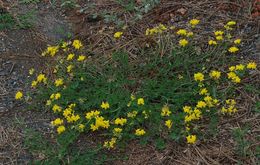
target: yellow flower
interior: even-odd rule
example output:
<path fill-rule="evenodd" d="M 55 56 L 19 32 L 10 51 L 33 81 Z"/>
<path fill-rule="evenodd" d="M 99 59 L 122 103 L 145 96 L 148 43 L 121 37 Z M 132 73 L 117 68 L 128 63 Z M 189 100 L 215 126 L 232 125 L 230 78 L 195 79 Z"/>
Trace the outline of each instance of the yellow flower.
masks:
<path fill-rule="evenodd" d="M 86 56 L 82 55 L 80 55 L 77 60 L 80 62 L 85 60 L 86 58 Z"/>
<path fill-rule="evenodd" d="M 179 45 L 183 47 L 185 47 L 188 43 L 189 42 L 185 39 L 181 39 L 179 42 Z"/>
<path fill-rule="evenodd" d="M 67 65 L 67 71 L 69 74 L 72 70 L 74 66 L 73 65 L 69 65 L 68 67 Z"/>
<path fill-rule="evenodd" d="M 123 32 L 117 32 L 114 34 L 114 38 L 118 39 L 119 38 L 123 35 Z"/>
<path fill-rule="evenodd" d="M 102 100 L 102 103 L 100 107 L 104 109 L 105 109 L 105 110 L 110 108 L 110 106 L 108 102 L 103 102 Z"/>
<path fill-rule="evenodd" d="M 220 40 L 218 41 L 223 40 L 223 36 L 216 36 L 216 40 Z"/>
<path fill-rule="evenodd" d="M 100 111 L 94 110 L 96 111 L 91 111 L 85 114 L 87 115 L 86 116 L 85 115 L 86 119 L 90 120 L 91 118 L 96 117 L 100 114 Z"/>
<path fill-rule="evenodd" d="M 84 131 L 85 127 L 85 125 L 83 124 L 79 124 L 78 127 L 79 131 L 82 132 Z"/>
<path fill-rule="evenodd" d="M 51 122 L 52 125 L 55 126 L 62 125 L 63 124 L 63 120 L 60 118 L 58 118 Z"/>
<path fill-rule="evenodd" d="M 127 115 L 128 118 L 132 118 L 137 117 L 135 116 L 139 113 L 136 111 L 131 111 L 133 112 L 128 112 Z"/>
<path fill-rule="evenodd" d="M 230 114 L 233 113 L 237 112 L 237 109 L 235 108 L 236 102 L 234 99 L 228 99 L 224 102 L 226 102 L 226 107 L 222 107 L 221 111 L 223 114 L 228 113 Z"/>
<path fill-rule="evenodd" d="M 200 20 L 196 19 L 193 19 L 188 22 L 190 23 L 192 27 L 195 27 L 198 23 L 199 25 Z"/>
<path fill-rule="evenodd" d="M 46 102 L 46 106 L 52 105 L 50 104 L 52 103 L 51 100 L 47 100 Z"/>
<path fill-rule="evenodd" d="M 230 80 L 235 83 L 240 83 L 241 81 L 241 79 L 237 76 L 235 72 L 230 72 L 226 75 L 228 75 L 228 79 L 232 79 Z"/>
<path fill-rule="evenodd" d="M 234 44 L 240 44 L 241 43 L 241 39 L 236 39 L 235 41 L 234 39 Z"/>
<path fill-rule="evenodd" d="M 135 134 L 135 135 L 140 136 L 142 136 L 146 133 L 144 129 L 136 129 Z"/>
<path fill-rule="evenodd" d="M 52 110 L 55 112 L 61 112 L 62 110 L 62 108 L 56 104 L 52 107 Z"/>
<path fill-rule="evenodd" d="M 220 36 L 224 34 L 224 32 L 222 31 L 216 31 L 214 32 L 215 36 L 219 36 L 220 34 Z"/>
<path fill-rule="evenodd" d="M 23 96 L 23 93 L 20 91 L 18 91 L 15 96 L 16 101 L 17 100 L 21 100 Z"/>
<path fill-rule="evenodd" d="M 180 35 L 186 36 L 187 34 L 187 30 L 183 29 L 181 29 L 176 32 L 179 36 Z"/>
<path fill-rule="evenodd" d="M 247 64 L 247 69 L 256 69 L 257 68 L 257 64 L 255 62 L 251 62 Z"/>
<path fill-rule="evenodd" d="M 192 112 L 192 108 L 189 106 L 184 106 L 183 109 L 184 112 L 188 114 L 191 114 Z"/>
<path fill-rule="evenodd" d="M 80 117 L 79 115 L 71 114 L 71 116 L 67 116 L 66 118 L 68 123 L 72 123 L 77 121 L 81 118 Z"/>
<path fill-rule="evenodd" d="M 206 88 L 202 88 L 199 93 L 201 95 L 207 95 L 208 94 L 208 90 Z"/>
<path fill-rule="evenodd" d="M 53 57 L 58 51 L 59 50 L 59 46 L 48 46 L 46 50 L 42 53 L 42 56 L 47 56 L 45 55 L 49 54 Z"/>
<path fill-rule="evenodd" d="M 161 112 L 161 116 L 170 116 L 171 112 L 168 105 L 164 105 L 162 108 Z"/>
<path fill-rule="evenodd" d="M 73 110 L 69 108 L 67 108 L 63 111 L 63 115 L 66 119 L 67 118 L 71 115 Z"/>
<path fill-rule="evenodd" d="M 187 143 L 192 144 L 194 144 L 195 143 L 197 138 L 196 135 L 189 135 L 186 137 Z"/>
<path fill-rule="evenodd" d="M 104 120 L 104 117 L 100 116 L 101 117 L 98 116 L 94 118 L 97 119 L 95 121 L 95 125 L 93 124 L 91 124 L 91 128 L 89 128 L 93 131 L 100 129 L 99 128 L 99 127 L 106 128 L 106 129 L 109 128 L 110 124 L 109 125 L 109 120 Z"/>
<path fill-rule="evenodd" d="M 217 45 L 217 42 L 213 40 L 209 40 L 208 43 L 210 45 Z"/>
<path fill-rule="evenodd" d="M 119 136 L 122 131 L 122 128 L 115 128 L 113 129 L 113 133 L 115 136 Z"/>
<path fill-rule="evenodd" d="M 64 81 L 63 83 L 63 79 L 59 78 L 60 79 L 55 80 L 55 86 L 57 87 L 63 85 Z"/>
<path fill-rule="evenodd" d="M 117 138 L 113 138 L 109 141 L 105 141 L 103 147 L 104 147 L 108 149 L 114 148 L 114 146 L 116 143 Z"/>
<path fill-rule="evenodd" d="M 200 82 L 204 81 L 204 77 L 203 73 L 197 72 L 199 73 L 195 73 L 194 76 L 194 80 L 196 81 L 200 81 Z"/>
<path fill-rule="evenodd" d="M 236 68 L 236 70 L 240 70 L 241 71 L 245 69 L 245 66 L 243 64 L 240 64 L 235 66 Z"/>
<path fill-rule="evenodd" d="M 37 77 L 37 82 L 40 83 L 42 82 L 46 83 L 47 79 L 44 74 L 39 74 Z"/>
<path fill-rule="evenodd" d="M 198 101 L 196 107 L 199 108 L 204 108 L 208 105 L 203 101 Z"/>
<path fill-rule="evenodd" d="M 236 25 L 236 22 L 234 21 L 229 21 L 229 23 L 228 21 L 226 25 L 231 26 Z"/>
<path fill-rule="evenodd" d="M 75 55 L 73 54 L 69 54 L 67 57 L 67 61 L 69 61 L 73 59 Z"/>
<path fill-rule="evenodd" d="M 60 134 L 64 132 L 65 130 L 65 126 L 59 126 L 57 129 L 57 133 Z"/>
<path fill-rule="evenodd" d="M 115 120 L 115 124 L 118 125 L 119 125 L 123 126 L 127 121 L 127 119 L 123 118 L 116 118 Z"/>
<path fill-rule="evenodd" d="M 229 72 L 230 71 L 232 72 L 236 70 L 236 67 L 234 66 L 230 66 L 229 68 Z"/>
<path fill-rule="evenodd" d="M 72 45 L 75 49 L 79 49 L 83 46 L 80 40 L 74 40 L 72 44 Z"/>
<path fill-rule="evenodd" d="M 173 122 L 171 120 L 167 120 L 166 122 L 165 120 L 165 126 L 168 127 L 169 130 L 172 126 Z"/>
<path fill-rule="evenodd" d="M 56 93 L 55 95 L 55 99 L 58 100 L 61 96 L 61 94 L 60 93 Z"/>
<path fill-rule="evenodd" d="M 233 46 L 231 47 L 227 50 L 231 53 L 235 53 L 240 50 L 235 46 Z"/>
<path fill-rule="evenodd" d="M 38 82 L 36 81 L 32 81 L 31 86 L 32 88 L 33 86 L 33 88 L 37 86 Z"/>
<path fill-rule="evenodd" d="M 144 105 L 144 99 L 142 98 L 138 98 L 137 103 L 139 105 Z"/>
<path fill-rule="evenodd" d="M 214 70 L 212 70 L 209 75 L 210 75 L 210 77 L 216 80 L 220 78 L 221 74 L 221 72 Z"/>
<path fill-rule="evenodd" d="M 32 75 L 34 74 L 35 70 L 36 69 L 32 68 L 29 70 L 29 74 Z"/>

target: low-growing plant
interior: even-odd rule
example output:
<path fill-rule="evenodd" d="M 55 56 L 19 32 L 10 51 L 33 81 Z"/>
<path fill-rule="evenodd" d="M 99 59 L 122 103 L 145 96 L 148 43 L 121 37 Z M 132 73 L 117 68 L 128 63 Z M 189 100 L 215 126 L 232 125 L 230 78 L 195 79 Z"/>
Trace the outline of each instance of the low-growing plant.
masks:
<path fill-rule="evenodd" d="M 241 156 L 245 157 L 251 155 L 249 154 L 253 154 L 249 151 L 250 143 L 246 138 L 246 135 L 248 131 L 248 128 L 242 128 L 244 129 L 238 128 L 237 128 L 233 130 L 233 137 L 235 140 L 236 149 L 235 150 L 238 155 Z"/>
<path fill-rule="evenodd" d="M 9 29 L 16 29 L 14 28 L 24 29 L 31 28 L 33 25 L 35 18 L 35 10 L 32 10 L 28 12 L 23 14 L 18 14 L 17 17 L 14 17 L 12 14 L 8 13 L 4 13 L 0 15 L 0 30 Z"/>
<path fill-rule="evenodd" d="M 219 119 L 225 116 L 229 117 L 239 111 L 236 106 L 236 87 L 242 86 L 243 78 L 249 75 L 249 71 L 256 70 L 257 64 L 253 62 L 234 64 L 227 66 L 226 61 L 235 62 L 235 56 L 238 50 L 241 39 L 232 37 L 232 29 L 237 22 L 231 21 L 226 24 L 222 31 L 216 31 L 209 37 L 208 48 L 202 51 L 197 51 L 196 36 L 193 32 L 200 20 L 192 19 L 186 29 L 177 29 L 172 26 L 159 25 L 146 30 L 145 35 L 156 44 L 146 43 L 147 47 L 142 49 L 136 59 L 130 60 L 129 54 L 122 49 L 115 52 L 110 56 L 105 56 L 95 59 L 85 53 L 91 51 L 78 40 L 70 42 L 64 42 L 59 45 L 48 47 L 41 55 L 53 58 L 57 62 L 55 66 L 49 66 L 52 73 L 48 74 L 41 72 L 36 74 L 34 69 L 30 69 L 30 74 L 34 79 L 31 84 L 32 92 L 29 96 L 28 102 L 37 108 L 42 107 L 53 112 L 57 118 L 50 123 L 57 130 L 58 138 L 67 137 L 64 141 L 72 143 L 76 138 L 70 138 L 66 132 L 89 133 L 102 136 L 107 140 L 100 142 L 105 149 L 112 149 L 118 146 L 124 146 L 130 139 L 138 139 L 141 143 L 153 142 L 158 149 L 163 149 L 167 141 L 172 140 L 180 143 L 186 141 L 189 145 L 194 144 L 203 137 L 210 138 L 210 136 L 206 136 L 208 132 L 215 132 Z M 113 42 L 119 42 L 124 36 L 124 32 L 115 32 Z M 16 95 L 16 99 L 23 99 L 23 93 L 19 91 Z"/>
<path fill-rule="evenodd" d="M 0 30 L 2 30 L 12 28 L 14 27 L 16 23 L 14 17 L 9 13 L 4 13 L 2 14 L 1 12 L 0 19 Z"/>

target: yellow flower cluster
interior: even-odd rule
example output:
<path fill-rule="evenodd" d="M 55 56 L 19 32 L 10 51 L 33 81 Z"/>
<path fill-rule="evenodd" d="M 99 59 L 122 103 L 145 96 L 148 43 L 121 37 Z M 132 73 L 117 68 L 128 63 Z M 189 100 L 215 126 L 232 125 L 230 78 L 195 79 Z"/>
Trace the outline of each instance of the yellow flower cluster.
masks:
<path fill-rule="evenodd" d="M 63 124 L 63 120 L 60 118 L 59 118 L 55 119 L 55 120 L 51 122 L 51 125 L 55 126 L 62 125 Z"/>
<path fill-rule="evenodd" d="M 117 137 L 121 134 L 122 130 L 122 128 L 119 128 L 117 127 L 113 129 L 113 132 L 114 136 L 118 136 Z"/>
<path fill-rule="evenodd" d="M 108 149 L 114 148 L 115 143 L 116 145 L 117 138 L 113 138 L 109 141 L 105 141 L 103 146 Z"/>
<path fill-rule="evenodd" d="M 232 30 L 233 28 L 232 27 L 237 24 L 236 23 L 235 21 L 229 21 L 229 23 L 228 21 L 224 27 L 226 30 Z"/>
<path fill-rule="evenodd" d="M 83 45 L 80 40 L 74 40 L 72 44 L 72 45 L 75 49 L 79 49 L 83 47 Z"/>
<path fill-rule="evenodd" d="M 220 78 L 221 74 L 221 72 L 214 70 L 212 70 L 209 75 L 210 75 L 210 77 L 216 80 L 218 80 Z"/>
<path fill-rule="evenodd" d="M 237 75 L 235 72 L 230 72 L 226 75 L 228 75 L 228 79 L 232 79 L 230 80 L 235 83 L 240 83 L 241 81 L 240 77 L 238 76 Z"/>
<path fill-rule="evenodd" d="M 144 129 L 136 129 L 135 134 L 137 136 L 142 136 L 146 134 L 144 133 L 146 133 Z"/>
<path fill-rule="evenodd" d="M 37 80 L 33 80 L 31 84 L 31 87 L 35 88 L 38 84 L 43 82 L 45 85 L 47 83 L 47 79 L 45 75 L 46 74 L 39 74 L 36 79 Z"/>
<path fill-rule="evenodd" d="M 105 128 L 105 129 L 109 128 L 110 124 L 109 125 L 109 120 L 104 120 L 104 117 L 100 116 L 96 116 L 98 117 L 95 117 L 95 124 L 91 124 L 90 127 L 91 130 L 94 131 L 98 130 L 100 128 Z"/>
<path fill-rule="evenodd" d="M 55 104 L 52 108 L 52 109 L 54 113 L 59 112 L 63 111 L 62 110 L 62 107 L 58 106 L 60 105 Z"/>
<path fill-rule="evenodd" d="M 132 118 L 137 117 L 135 116 L 139 113 L 136 111 L 131 111 L 133 112 L 128 112 L 127 115 L 128 118 Z"/>
<path fill-rule="evenodd" d="M 114 123 L 117 125 L 121 125 L 122 126 L 127 123 L 127 119 L 123 118 L 116 118 Z"/>
<path fill-rule="evenodd" d="M 183 110 L 186 114 L 184 119 L 185 123 L 191 122 L 191 121 L 195 120 L 199 120 L 201 117 L 202 112 L 198 108 L 194 108 L 194 110 L 191 110 L 193 109 L 189 106 L 185 106 L 184 108 L 183 106 Z"/>
<path fill-rule="evenodd" d="M 60 78 L 56 80 L 55 81 L 54 83 L 56 87 L 58 87 L 62 85 L 64 84 L 62 83 L 64 83 L 62 78 Z"/>
<path fill-rule="evenodd" d="M 184 47 L 188 44 L 188 40 L 184 39 L 180 39 L 182 40 L 179 40 L 179 45 L 183 47 Z"/>
<path fill-rule="evenodd" d="M 59 46 L 48 46 L 46 50 L 42 53 L 42 57 L 43 56 L 49 55 L 52 56 L 52 57 L 56 55 L 56 54 L 59 50 Z"/>
<path fill-rule="evenodd" d="M 162 108 L 161 112 L 161 116 L 164 116 L 162 117 L 166 116 L 170 116 L 171 114 L 171 112 L 168 105 L 164 105 Z"/>
<path fill-rule="evenodd" d="M 101 106 L 100 107 L 104 109 L 105 109 L 105 110 L 110 108 L 110 106 L 108 102 L 102 102 Z"/>
<path fill-rule="evenodd" d="M 221 110 L 222 113 L 225 114 L 227 113 L 230 114 L 237 112 L 237 110 L 235 106 L 236 105 L 236 101 L 233 99 L 229 99 L 225 101 L 226 105 L 227 106 L 223 106 Z"/>
<path fill-rule="evenodd" d="M 145 34 L 146 36 L 151 35 L 158 34 L 159 33 L 160 34 L 167 30 L 167 27 L 165 25 L 161 24 L 159 24 L 159 25 L 151 29 L 147 28 L 149 29 L 146 29 L 146 33 Z"/>
<path fill-rule="evenodd" d="M 193 19 L 189 21 L 190 25 L 194 28 L 198 23 L 199 25 L 200 20 L 196 19 Z"/>
<path fill-rule="evenodd" d="M 91 111 L 87 113 L 86 114 L 85 118 L 89 120 L 96 117 L 100 115 L 100 111 L 96 110 L 92 111 Z"/>

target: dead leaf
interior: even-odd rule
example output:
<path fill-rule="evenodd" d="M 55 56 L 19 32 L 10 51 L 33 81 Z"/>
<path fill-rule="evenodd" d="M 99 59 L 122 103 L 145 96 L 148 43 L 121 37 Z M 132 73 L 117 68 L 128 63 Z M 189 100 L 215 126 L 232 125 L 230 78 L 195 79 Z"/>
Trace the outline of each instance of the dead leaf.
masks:
<path fill-rule="evenodd" d="M 182 15 L 185 15 L 187 11 L 185 8 L 181 8 L 176 11 L 176 12 Z"/>

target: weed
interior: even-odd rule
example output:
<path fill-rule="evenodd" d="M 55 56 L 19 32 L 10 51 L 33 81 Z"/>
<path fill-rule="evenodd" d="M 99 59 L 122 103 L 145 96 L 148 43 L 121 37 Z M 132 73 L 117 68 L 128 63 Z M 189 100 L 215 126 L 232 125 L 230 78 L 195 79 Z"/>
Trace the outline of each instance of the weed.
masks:
<path fill-rule="evenodd" d="M 10 14 L 8 13 L 4 13 L 0 15 L 0 30 L 8 29 L 13 28 L 16 24 L 14 17 Z"/>
<path fill-rule="evenodd" d="M 251 154 L 249 149 L 250 145 L 250 142 L 246 139 L 247 131 L 248 133 L 248 128 L 242 128 L 244 129 L 238 128 L 237 128 L 233 130 L 233 138 L 235 139 L 236 145 L 236 151 L 239 156 L 241 156 L 245 157 Z"/>
<path fill-rule="evenodd" d="M 58 142 L 57 157 L 60 161 L 69 154 L 69 149 L 77 138 L 79 134 L 95 132 L 95 136 L 101 135 L 108 138 L 100 143 L 104 149 L 111 150 L 121 143 L 125 143 L 129 140 L 136 139 L 142 143 L 153 142 L 158 149 L 164 149 L 166 141 L 171 140 L 178 142 L 185 140 L 189 144 L 194 144 L 209 132 L 214 135 L 220 116 L 224 115 L 230 117 L 238 111 L 236 104 L 236 87 L 240 86 L 244 77 L 249 75 L 249 71 L 257 69 L 257 64 L 253 62 L 243 63 L 227 67 L 225 61 L 233 61 L 234 55 L 239 49 L 239 44 L 234 44 L 234 40 L 222 34 L 229 34 L 235 22 L 230 20 L 224 27 L 229 30 L 215 32 L 214 37 L 215 42 L 208 43 L 209 48 L 204 51 L 198 51 L 193 36 L 193 30 L 200 21 L 194 19 L 188 23 L 187 29 L 174 30 L 162 24 L 148 29 L 144 32 L 146 37 L 154 40 L 156 44 L 152 45 L 146 44 L 150 47 L 141 49 L 136 59 L 131 61 L 128 53 L 122 49 L 116 51 L 110 56 L 103 56 L 97 59 L 92 59 L 87 55 L 91 51 L 79 40 L 75 40 L 48 47 L 41 55 L 56 59 L 56 66 L 50 66 L 52 78 L 41 72 L 31 75 L 34 79 L 31 85 L 35 91 L 32 101 L 35 106 L 40 106 L 53 112 L 57 118 L 50 123 L 56 128 Z M 245 132 L 236 129 L 234 133 L 239 143 L 238 148 L 244 155 L 248 149 L 248 143 L 244 138 Z M 120 42 L 125 32 L 115 32 L 113 42 Z M 23 95 L 17 91 L 16 100 L 23 100 Z M 206 130 L 205 125 L 210 125 Z M 209 36 L 211 41 L 213 37 Z"/>

